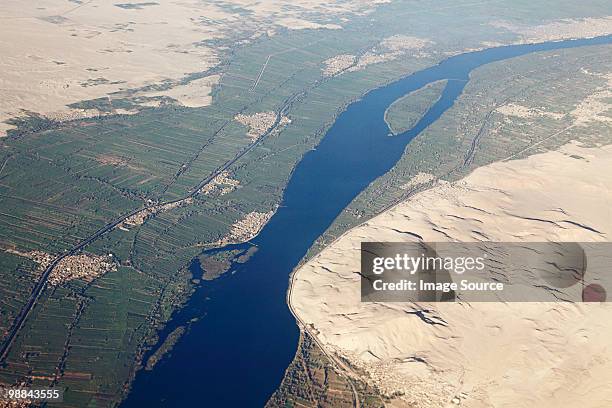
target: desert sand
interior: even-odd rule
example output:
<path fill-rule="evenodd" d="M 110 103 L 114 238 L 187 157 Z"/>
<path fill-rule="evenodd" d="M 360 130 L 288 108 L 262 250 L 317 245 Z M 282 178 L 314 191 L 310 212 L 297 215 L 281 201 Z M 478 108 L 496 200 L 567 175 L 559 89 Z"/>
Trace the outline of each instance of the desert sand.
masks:
<path fill-rule="evenodd" d="M 341 25 L 316 23 L 303 16 L 316 11 L 332 18 L 339 14 L 368 12 L 377 5 L 364 0 L 347 3 L 339 0 L 259 1 L 233 0 L 221 3 L 192 0 L 121 1 L 83 0 L 40 0 L 33 2 L 7 0 L 0 2 L 0 73 L 0 87 L 3 97 L 0 101 L 0 136 L 13 127 L 4 121 L 34 113 L 57 120 L 96 115 L 100 112 L 77 110 L 67 106 L 82 101 L 110 96 L 109 102 L 129 91 L 152 85 L 163 85 L 170 88 L 163 91 L 141 91 L 136 96 L 167 96 L 188 107 L 200 107 L 210 103 L 211 87 L 219 80 L 217 75 L 184 83 L 190 73 L 204 72 L 219 63 L 224 47 L 216 47 L 207 41 L 238 36 L 246 42 L 264 34 L 273 35 L 276 29 L 340 29 Z M 243 8 L 245 13 L 236 13 L 231 7 Z"/>
<path fill-rule="evenodd" d="M 79 4 L 60 0 L 45 0 L 34 2 L 22 2 L 10 0 L 0 4 L 0 35 L 3 40 L 0 44 L 0 52 L 3 56 L 0 66 L 2 73 L 0 80 L 3 96 L 0 106 L 0 121 L 23 114 L 27 111 L 55 118 L 69 115 L 70 110 L 66 105 L 80 101 L 103 97 L 112 93 L 167 81 L 177 81 L 189 73 L 206 70 L 218 62 L 214 51 L 208 47 L 198 46 L 197 42 L 215 37 L 206 26 L 198 24 L 198 1 L 177 2 L 169 1 L 130 9 L 116 6 L 114 2 L 91 1 Z M 211 12 L 211 17 L 223 18 L 223 14 Z M 210 93 L 210 86 L 203 88 L 204 97 Z"/>
<path fill-rule="evenodd" d="M 531 156 L 525 159 L 500 162 L 480 168 L 458 182 L 442 182 L 346 233 L 293 274 L 290 303 L 300 323 L 310 330 L 328 353 L 347 359 L 353 367 L 352 373 L 377 386 L 384 394 L 397 396 L 391 405 L 418 407 L 603 407 L 612 406 L 612 356 L 610 315 L 612 308 L 609 304 L 525 303 L 477 303 L 427 304 L 405 303 L 360 303 L 360 242 L 365 241 L 411 241 L 416 233 L 428 241 L 609 241 L 612 230 L 612 145 L 589 149 L 572 142 L 558 150 Z"/>

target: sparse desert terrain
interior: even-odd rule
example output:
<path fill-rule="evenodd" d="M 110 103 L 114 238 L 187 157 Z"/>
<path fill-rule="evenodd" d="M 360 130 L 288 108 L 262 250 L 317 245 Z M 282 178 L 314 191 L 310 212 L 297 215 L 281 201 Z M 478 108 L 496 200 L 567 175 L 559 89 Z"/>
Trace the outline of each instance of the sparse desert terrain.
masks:
<path fill-rule="evenodd" d="M 459 405 L 464 407 L 567 406 L 602 407 L 612 403 L 611 379 L 608 374 L 612 368 L 612 350 L 609 344 L 612 326 L 609 322 L 609 304 L 513 303 L 506 304 L 490 303 L 416 304 L 409 303 L 360 303 L 360 243 L 366 241 L 398 242 L 415 239 L 413 233 L 428 241 L 607 241 L 612 231 L 612 214 L 608 206 L 612 200 L 612 146 L 585 148 L 573 143 L 558 150 L 532 156 L 526 159 L 497 163 L 477 169 L 467 177 L 455 183 L 443 182 L 348 232 L 295 272 L 290 301 L 299 319 L 314 334 L 327 351 L 347 359 L 355 368 L 356 375 L 377 386 L 386 395 L 401 396 L 392 403 L 397 406 L 440 407 Z"/>
<path fill-rule="evenodd" d="M 68 106 L 81 101 L 107 97 L 112 107 L 112 99 L 127 96 L 154 97 L 167 96 L 188 107 L 199 107 L 209 104 L 211 87 L 219 80 L 218 74 L 203 78 L 190 78 L 189 74 L 203 72 L 217 65 L 232 41 L 245 44 L 263 35 L 274 35 L 277 29 L 341 29 L 340 24 L 322 24 L 304 19 L 306 13 L 324 13 L 332 20 L 340 13 L 363 13 L 373 9 L 377 3 L 362 1 L 348 3 L 313 0 L 296 2 L 280 1 L 251 2 L 238 0 L 220 3 L 214 2 L 163 0 L 151 2 L 121 2 L 50 0 L 27 2 L 8 0 L 0 3 L 0 53 L 3 57 L 0 62 L 2 98 L 0 102 L 0 135 L 14 127 L 5 120 L 30 115 L 39 115 L 55 120 L 65 120 L 100 114 Z M 115 109 L 115 114 L 126 113 Z"/>

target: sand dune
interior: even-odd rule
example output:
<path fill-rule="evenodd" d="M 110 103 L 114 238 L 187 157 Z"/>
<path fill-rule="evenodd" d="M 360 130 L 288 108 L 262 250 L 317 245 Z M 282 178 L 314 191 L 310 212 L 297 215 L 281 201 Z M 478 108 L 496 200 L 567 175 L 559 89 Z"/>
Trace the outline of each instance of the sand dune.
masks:
<path fill-rule="evenodd" d="M 348 232 L 295 272 L 291 303 L 298 317 L 317 337 L 327 350 L 347 358 L 364 378 L 388 395 L 401 395 L 394 400 L 393 406 L 434 407 L 458 406 L 469 407 L 612 407 L 612 347 L 609 340 L 612 333 L 609 304 L 518 303 L 513 304 L 481 303 L 466 304 L 360 303 L 359 249 L 361 241 L 405 241 L 414 239 L 408 232 L 418 234 L 428 241 L 467 241 L 609 241 L 612 231 L 612 146 L 588 149 L 570 143 L 558 151 L 535 155 L 526 159 L 497 163 L 478 169 L 458 183 L 441 183 Z"/>

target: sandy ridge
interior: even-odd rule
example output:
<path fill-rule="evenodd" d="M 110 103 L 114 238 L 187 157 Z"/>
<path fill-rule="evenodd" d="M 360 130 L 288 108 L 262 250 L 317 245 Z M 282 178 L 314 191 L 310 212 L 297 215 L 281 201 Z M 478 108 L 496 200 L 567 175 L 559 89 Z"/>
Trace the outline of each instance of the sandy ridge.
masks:
<path fill-rule="evenodd" d="M 612 213 L 608 210 L 612 197 L 612 146 L 587 149 L 571 143 L 557 151 L 482 167 L 457 183 L 441 183 L 348 232 L 295 272 L 289 301 L 298 318 L 329 353 L 341 356 L 365 373 L 364 378 L 389 395 L 399 393 L 404 395 L 395 405 L 413 404 L 418 407 L 436 407 L 454 403 L 469 407 L 506 406 L 589 406 L 588 401 L 612 401 L 611 380 L 604 373 L 612 368 L 612 350 L 607 339 L 612 332 L 608 305 L 518 304 L 452 304 L 448 305 L 400 304 L 360 304 L 359 296 L 359 242 L 364 241 L 399 241 L 411 239 L 406 232 L 416 233 L 428 240 L 499 240 L 528 241 L 549 240 L 606 241 L 612 232 Z M 427 324 L 419 315 L 444 323 L 439 325 Z M 600 234 L 579 226 L 593 226 Z M 539 373 L 535 380 L 527 381 L 535 372 Z"/>

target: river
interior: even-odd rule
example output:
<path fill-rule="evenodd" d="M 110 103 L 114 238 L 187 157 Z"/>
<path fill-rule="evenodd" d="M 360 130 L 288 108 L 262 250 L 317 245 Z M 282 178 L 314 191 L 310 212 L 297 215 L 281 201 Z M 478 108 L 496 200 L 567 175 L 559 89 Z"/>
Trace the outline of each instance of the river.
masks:
<path fill-rule="evenodd" d="M 280 208 L 252 242 L 258 249 L 245 264 L 234 264 L 234 270 L 213 281 L 206 281 L 198 287 L 186 306 L 177 312 L 160 335 L 162 339 L 174 329 L 196 317 L 201 317 L 177 343 L 170 356 L 159 363 L 153 371 L 141 371 L 137 375 L 131 392 L 123 403 L 124 407 L 191 406 L 212 407 L 262 407 L 281 382 L 284 372 L 294 355 L 298 341 L 299 331 L 286 303 L 289 275 L 313 243 L 358 193 L 396 164 L 410 140 L 435 121 L 451 106 L 463 90 L 472 70 L 486 64 L 534 52 L 611 43 L 612 36 L 597 38 L 499 47 L 450 57 L 438 65 L 420 71 L 383 87 L 371 91 L 340 114 L 317 147 L 306 154 L 295 169 L 285 191 Z M 429 83 L 449 79 L 442 96 L 411 130 L 393 137 L 388 136 L 389 130 L 384 121 L 384 111 L 396 99 Z M 192 265 L 198 274 L 198 263 Z M 239 245 L 230 248 L 247 248 Z"/>

